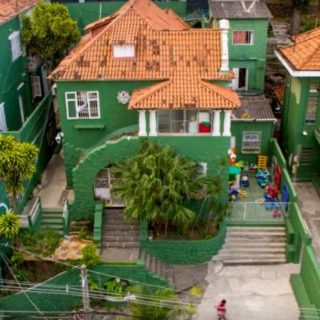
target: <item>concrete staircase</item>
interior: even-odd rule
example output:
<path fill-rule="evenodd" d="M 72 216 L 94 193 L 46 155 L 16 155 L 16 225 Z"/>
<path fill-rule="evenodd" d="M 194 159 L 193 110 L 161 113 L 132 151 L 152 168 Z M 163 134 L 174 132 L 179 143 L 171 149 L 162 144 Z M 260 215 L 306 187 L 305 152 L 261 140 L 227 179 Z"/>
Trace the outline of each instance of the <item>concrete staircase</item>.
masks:
<path fill-rule="evenodd" d="M 139 248 L 139 222 L 126 222 L 123 217 L 123 208 L 105 208 L 105 217 L 103 235 L 102 244 L 102 248 L 119 248 L 123 249 L 128 248 Z"/>
<path fill-rule="evenodd" d="M 285 227 L 228 227 L 226 235 L 225 243 L 217 256 L 213 257 L 213 261 L 217 261 L 221 262 L 225 265 L 256 265 L 277 264 L 286 263 L 286 256 L 285 252 L 286 242 L 286 232 Z"/>
<path fill-rule="evenodd" d="M 41 225 L 40 224 L 41 229 L 52 229 L 56 231 L 61 235 L 63 235 L 64 219 L 63 221 L 62 211 L 60 211 L 56 209 L 42 208 Z"/>
<path fill-rule="evenodd" d="M 169 265 L 144 251 L 140 250 L 139 255 L 139 260 L 143 261 L 147 270 L 165 279 L 166 279 L 169 284 L 173 285 L 175 284 L 174 280 L 174 267 L 170 265 Z"/>

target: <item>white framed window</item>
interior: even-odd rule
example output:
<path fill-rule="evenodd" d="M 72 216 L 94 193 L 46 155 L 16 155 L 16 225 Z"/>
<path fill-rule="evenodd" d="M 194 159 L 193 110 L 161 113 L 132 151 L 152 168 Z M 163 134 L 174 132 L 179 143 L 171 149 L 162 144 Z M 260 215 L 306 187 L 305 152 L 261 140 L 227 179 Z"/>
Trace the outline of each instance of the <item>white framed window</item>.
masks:
<path fill-rule="evenodd" d="M 65 92 L 66 105 L 67 119 L 77 119 L 82 118 L 82 119 L 86 118 L 93 119 L 100 118 L 99 91 L 77 91 L 75 92 Z"/>
<path fill-rule="evenodd" d="M 253 45 L 254 35 L 253 31 L 243 30 L 237 30 L 233 31 L 233 44 L 236 45 Z"/>
<path fill-rule="evenodd" d="M 261 132 L 259 131 L 244 131 L 242 137 L 242 142 L 241 151 L 244 153 L 260 153 L 261 147 Z"/>
<path fill-rule="evenodd" d="M 305 118 L 305 124 L 313 124 L 316 122 L 317 116 L 317 111 L 319 103 L 319 97 L 317 96 L 309 96 L 308 101 L 307 99 L 307 104 Z"/>
<path fill-rule="evenodd" d="M 4 103 L 0 103 L 0 132 L 6 132 L 7 130 L 7 126 L 5 114 Z"/>
<path fill-rule="evenodd" d="M 40 76 L 32 76 L 31 79 L 32 84 L 32 88 L 33 98 L 42 97 L 41 82 Z"/>
<path fill-rule="evenodd" d="M 135 46 L 132 44 L 125 44 L 121 45 L 113 45 L 113 54 L 115 58 L 134 58 L 135 56 Z"/>
<path fill-rule="evenodd" d="M 12 61 L 14 61 L 18 59 L 22 54 L 22 48 L 21 44 L 20 35 L 19 31 L 14 31 L 16 32 L 11 33 L 9 37 L 9 39 L 11 46 Z"/>

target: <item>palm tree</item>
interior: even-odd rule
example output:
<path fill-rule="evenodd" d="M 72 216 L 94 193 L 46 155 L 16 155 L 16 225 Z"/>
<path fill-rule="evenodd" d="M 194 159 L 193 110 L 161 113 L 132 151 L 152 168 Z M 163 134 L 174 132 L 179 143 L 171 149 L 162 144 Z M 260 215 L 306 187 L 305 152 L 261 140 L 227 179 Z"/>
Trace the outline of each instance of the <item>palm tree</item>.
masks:
<path fill-rule="evenodd" d="M 191 224 L 195 217 L 195 213 L 184 206 L 185 200 L 194 199 L 204 189 L 207 183 L 207 178 L 198 174 L 199 166 L 192 161 L 181 157 L 169 146 L 160 146 L 148 140 L 143 140 L 138 154 L 123 164 L 117 165 L 113 172 L 117 179 L 113 187 L 113 191 L 117 197 L 119 197 L 126 202 L 127 206 L 124 212 L 127 219 L 133 219 L 146 220 L 152 223 L 155 228 L 159 226 L 164 226 L 165 234 L 167 233 L 169 223 L 178 226 L 187 226 Z"/>

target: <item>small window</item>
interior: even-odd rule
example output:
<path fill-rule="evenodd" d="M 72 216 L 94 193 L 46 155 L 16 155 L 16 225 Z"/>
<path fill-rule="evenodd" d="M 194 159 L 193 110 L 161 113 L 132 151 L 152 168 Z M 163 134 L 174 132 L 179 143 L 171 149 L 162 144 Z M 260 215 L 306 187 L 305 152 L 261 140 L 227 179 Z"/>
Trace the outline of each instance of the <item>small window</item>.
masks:
<path fill-rule="evenodd" d="M 65 93 L 67 113 L 67 119 L 90 118 L 100 118 L 99 95 L 98 91 L 79 91 L 75 92 L 67 92 Z"/>
<path fill-rule="evenodd" d="M 233 44 L 238 45 L 247 45 L 245 44 L 252 45 L 253 43 L 253 32 L 251 31 L 243 31 L 238 30 L 233 32 Z"/>
<path fill-rule="evenodd" d="M 42 97 L 41 83 L 40 76 L 32 76 L 31 78 L 32 84 L 32 88 L 33 98 Z"/>
<path fill-rule="evenodd" d="M 312 93 L 319 93 L 320 91 L 320 83 L 311 83 L 309 86 L 309 92 Z"/>
<path fill-rule="evenodd" d="M 255 131 L 245 131 L 247 132 L 243 132 L 242 145 L 241 151 L 244 153 L 260 153 L 261 145 L 261 132 Z"/>
<path fill-rule="evenodd" d="M 310 148 L 302 148 L 301 152 L 300 153 L 300 166 L 309 166 L 311 164 L 312 156 L 312 149 Z"/>
<path fill-rule="evenodd" d="M 313 124 L 316 122 L 319 97 L 317 96 L 309 96 L 306 110 L 305 121 L 306 124 Z"/>
<path fill-rule="evenodd" d="M 232 81 L 232 88 L 235 90 L 247 90 L 248 82 L 248 75 L 249 77 L 248 69 L 244 68 L 233 68 L 233 71 L 235 75 L 235 77 Z"/>
<path fill-rule="evenodd" d="M 113 45 L 113 53 L 115 58 L 131 58 L 135 57 L 135 46 L 131 44 L 125 44 L 121 45 Z"/>
<path fill-rule="evenodd" d="M 20 34 L 18 31 L 14 31 L 9 37 L 9 40 L 11 44 L 11 48 L 12 60 L 13 61 L 17 60 L 22 54 L 22 48 L 20 38 Z"/>

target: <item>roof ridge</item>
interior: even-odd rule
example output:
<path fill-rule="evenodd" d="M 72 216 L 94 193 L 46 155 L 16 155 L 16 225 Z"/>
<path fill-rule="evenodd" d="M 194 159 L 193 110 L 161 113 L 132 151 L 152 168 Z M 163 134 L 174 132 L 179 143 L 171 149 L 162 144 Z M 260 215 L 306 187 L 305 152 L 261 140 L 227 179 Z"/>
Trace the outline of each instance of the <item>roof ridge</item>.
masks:
<path fill-rule="evenodd" d="M 140 102 L 148 97 L 156 91 L 172 83 L 173 82 L 172 79 L 167 79 L 165 80 L 155 84 L 148 87 L 142 88 L 139 89 L 134 91 L 138 95 L 140 91 L 144 91 L 149 88 L 149 91 L 144 94 L 133 102 L 131 102 L 135 104 L 139 102 Z M 130 99 L 129 108 L 130 108 L 131 101 Z"/>
<path fill-rule="evenodd" d="M 233 92 L 235 92 L 230 89 L 228 89 L 228 88 L 213 84 L 205 80 L 201 79 L 200 82 L 200 84 L 205 86 L 210 89 L 213 90 L 221 95 L 227 100 L 231 103 L 235 103 L 235 102 L 231 100 L 228 96 L 225 95 L 223 91 Z M 238 107 L 242 106 L 238 95 L 235 96 L 237 97 L 239 102 Z"/>

